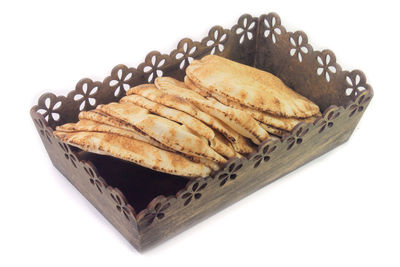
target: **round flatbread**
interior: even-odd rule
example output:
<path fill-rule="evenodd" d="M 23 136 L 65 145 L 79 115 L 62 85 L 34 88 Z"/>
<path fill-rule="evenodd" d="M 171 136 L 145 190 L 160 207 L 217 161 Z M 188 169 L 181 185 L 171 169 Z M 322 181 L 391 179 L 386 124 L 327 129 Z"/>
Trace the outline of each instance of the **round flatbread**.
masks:
<path fill-rule="evenodd" d="M 279 78 L 267 72 L 242 64 L 214 55 L 208 55 L 199 60 L 193 60 L 191 64 L 186 68 L 186 74 L 195 85 L 209 92 L 213 92 L 222 95 L 231 100 L 261 111 L 284 117 L 292 117 L 305 118 L 313 116 L 319 113 L 319 107 L 311 101 L 287 87 Z"/>
<path fill-rule="evenodd" d="M 211 171 L 211 169 L 203 164 L 194 162 L 178 154 L 160 149 L 145 142 L 126 137 L 108 133 L 90 132 L 64 132 L 54 131 L 54 135 L 64 142 L 90 152 L 113 156 L 125 160 L 133 162 L 144 167 L 150 168 L 157 171 L 188 177 L 205 177 L 209 175 Z"/>

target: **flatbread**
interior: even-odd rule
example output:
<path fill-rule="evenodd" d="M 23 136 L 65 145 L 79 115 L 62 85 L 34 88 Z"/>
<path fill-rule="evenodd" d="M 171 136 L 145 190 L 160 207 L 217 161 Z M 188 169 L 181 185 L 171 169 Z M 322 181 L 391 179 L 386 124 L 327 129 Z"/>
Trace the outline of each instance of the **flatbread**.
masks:
<path fill-rule="evenodd" d="M 240 134 L 252 140 L 256 145 L 260 144 L 264 140 L 268 139 L 269 137 L 268 133 L 261 127 L 257 121 L 252 118 L 249 114 L 241 110 L 237 109 L 224 105 L 213 98 L 207 98 L 207 105 L 202 106 L 203 110 L 223 121 Z"/>
<path fill-rule="evenodd" d="M 213 161 L 203 157 L 188 156 L 190 157 L 184 156 L 190 159 L 191 161 L 202 164 L 210 168 L 211 170 L 216 171 L 220 169 L 221 167 L 220 165 Z"/>
<path fill-rule="evenodd" d="M 159 89 L 153 84 L 142 84 L 132 88 L 127 91 L 127 95 L 137 94 L 155 102 L 181 111 L 185 112 L 190 115 L 197 118 L 197 113 L 198 109 L 189 102 L 178 96 L 167 94 Z"/>
<path fill-rule="evenodd" d="M 240 134 L 252 140 L 256 144 L 260 144 L 261 142 L 269 137 L 267 132 L 248 114 L 241 110 L 224 105 L 210 98 L 205 98 L 201 95 L 191 90 L 181 82 L 169 77 L 157 77 L 154 84 L 161 90 L 167 93 L 181 97 L 190 102 L 204 112 L 208 113 L 222 121 Z"/>
<path fill-rule="evenodd" d="M 215 135 L 213 130 L 203 123 L 194 117 L 186 113 L 163 105 L 152 101 L 145 98 L 139 95 L 131 95 L 123 97 L 120 101 L 121 103 L 124 102 L 132 103 L 148 110 L 151 112 L 174 121 L 181 123 L 191 129 L 196 131 L 199 135 L 204 137 L 207 139 L 213 139 Z"/>
<path fill-rule="evenodd" d="M 224 104 L 244 111 L 251 115 L 256 120 L 272 126 L 283 130 L 290 131 L 299 123 L 303 121 L 308 122 L 313 122 L 316 118 L 316 116 L 320 116 L 320 113 L 315 116 L 307 118 L 302 119 L 296 118 L 290 118 L 279 116 L 274 115 L 254 109 L 250 108 L 239 103 L 234 101 L 229 101 L 226 97 L 213 93 L 212 95 L 215 99 Z"/>
<path fill-rule="evenodd" d="M 135 94 L 142 96 L 153 101 L 189 114 L 203 122 L 209 126 L 217 132 L 221 133 L 232 145 L 235 151 L 243 154 L 252 152 L 254 150 L 254 146 L 234 130 L 218 119 L 202 111 L 188 101 L 179 96 L 162 91 L 152 84 L 144 84 L 131 88 L 127 93 L 128 95 Z M 222 155 L 228 158 L 231 158 L 232 154 L 228 146 L 222 147 L 222 143 L 215 139 L 215 147 L 212 139 L 211 141 L 210 146 Z M 222 150 L 217 150 L 219 146 Z"/>
<path fill-rule="evenodd" d="M 144 167 L 150 168 L 157 171 L 188 177 L 205 177 L 209 175 L 211 171 L 211 169 L 203 164 L 193 162 L 183 156 L 157 148 L 145 142 L 109 133 L 89 132 L 64 132 L 54 131 L 54 135 L 64 142 L 90 152 L 113 156 L 125 160 L 133 162 Z"/>
<path fill-rule="evenodd" d="M 107 105 L 99 105 L 97 109 L 111 116 L 129 123 L 166 146 L 185 154 L 196 156 L 202 156 L 221 164 L 225 163 L 226 159 L 209 147 L 208 144 L 201 139 L 180 127 L 181 125 L 165 118 L 149 113 L 149 111 L 136 105 L 129 103 L 111 103 Z"/>
<path fill-rule="evenodd" d="M 172 152 L 178 153 L 183 156 L 197 163 L 201 163 L 209 167 L 213 170 L 217 170 L 221 167 L 218 164 L 208 159 L 199 157 L 186 155 L 182 153 L 174 151 L 171 149 L 155 140 L 143 138 L 143 140 L 137 138 L 137 134 L 131 131 L 118 128 L 112 126 L 89 120 L 81 120 L 76 123 L 68 123 L 61 126 L 57 126 L 56 129 L 59 132 L 98 132 L 109 133 L 135 139 L 146 142 L 156 147 Z"/>
<path fill-rule="evenodd" d="M 132 126 L 128 123 L 118 119 L 110 116 L 104 113 L 99 110 L 91 110 L 89 111 L 81 111 L 77 117 L 81 120 L 89 120 L 112 126 L 123 129 L 130 130 L 138 130 L 135 128 L 132 129 Z"/>
<path fill-rule="evenodd" d="M 189 156 L 189 160 L 190 159 L 195 162 L 201 163 L 209 167 L 213 170 L 217 170 L 220 169 L 221 166 L 215 162 L 206 158 L 202 157 L 194 156 Z M 181 128 L 187 131 L 188 131 L 202 139 L 206 142 L 207 142 L 207 139 L 191 129 L 185 126 L 186 125 L 181 125 Z"/>
<path fill-rule="evenodd" d="M 148 135 L 144 132 L 140 130 L 132 125 L 128 123 L 118 119 L 110 116 L 98 110 L 93 110 L 89 111 L 81 111 L 78 117 L 81 121 L 77 123 L 79 125 L 66 125 L 60 126 L 64 128 L 57 128 L 57 130 L 64 131 L 69 128 L 74 128 L 78 131 L 88 131 L 103 132 L 117 134 L 128 137 L 136 139 L 150 144 L 159 148 L 168 150 L 169 148 Z M 96 126 L 91 126 L 87 125 L 89 121 L 99 124 Z M 82 121 L 87 121 L 86 125 L 82 125 Z M 113 127 L 108 129 L 107 126 Z"/>
<path fill-rule="evenodd" d="M 211 140 L 209 140 L 209 144 L 211 148 L 212 148 L 217 152 L 227 158 L 232 158 L 236 156 L 237 156 L 234 149 L 233 148 L 232 144 L 223 136 L 218 132 L 215 132 L 215 137 Z"/>
<path fill-rule="evenodd" d="M 260 123 L 261 127 L 262 127 L 268 132 L 271 134 L 275 135 L 276 136 L 282 137 L 284 134 L 288 133 L 288 132 L 278 128 L 273 127 L 273 126 L 262 123 Z"/>
<path fill-rule="evenodd" d="M 55 127 L 57 131 L 68 132 L 77 132 L 81 131 L 92 132 L 101 132 L 115 134 L 131 138 L 137 139 L 142 137 L 143 136 L 138 136 L 138 133 L 128 130 L 122 129 L 112 126 L 94 121 L 83 119 L 85 120 L 81 120 L 76 123 L 69 123 L 59 126 Z M 144 141 L 146 140 L 142 140 L 140 141 Z"/>
<path fill-rule="evenodd" d="M 226 124 L 220 120 L 206 113 L 199 110 L 197 114 L 198 118 L 216 131 L 215 133 L 216 137 L 211 142 L 210 146 L 217 150 L 216 148 L 226 143 L 225 139 L 228 141 L 236 152 L 244 154 L 254 152 L 255 148 L 249 140 L 238 133 Z M 231 155 L 229 151 L 222 154 L 230 159 Z M 218 141 L 217 133 L 220 133 L 224 138 L 219 139 L 221 142 Z M 215 141 L 215 147 L 213 147 L 213 141 Z M 230 148 L 225 147 L 226 150 Z M 228 152 L 230 154 L 224 154 Z"/>
<path fill-rule="evenodd" d="M 198 87 L 192 82 L 188 76 L 185 76 L 184 79 L 184 84 L 190 89 L 203 96 L 204 97 L 208 97 L 212 96 L 212 93 L 209 93 L 209 92 Z"/>
<path fill-rule="evenodd" d="M 186 74 L 195 85 L 209 92 L 214 92 L 224 96 L 230 100 L 238 102 L 246 106 L 265 112 L 284 117 L 292 117 L 305 118 L 310 117 L 319 113 L 319 108 L 311 101 L 292 90 L 288 87 L 277 77 L 267 72 L 245 65 L 214 55 L 208 55 L 199 60 L 193 60 L 186 70 Z"/>

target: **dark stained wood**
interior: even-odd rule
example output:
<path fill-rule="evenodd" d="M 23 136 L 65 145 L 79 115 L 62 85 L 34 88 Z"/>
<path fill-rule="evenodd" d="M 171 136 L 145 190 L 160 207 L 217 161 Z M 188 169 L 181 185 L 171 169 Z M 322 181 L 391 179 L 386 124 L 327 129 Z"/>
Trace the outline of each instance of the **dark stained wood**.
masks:
<path fill-rule="evenodd" d="M 208 36 L 198 43 L 185 37 L 169 55 L 154 51 L 148 54 L 144 62 L 134 69 L 119 64 L 103 82 L 83 78 L 66 97 L 48 93 L 41 96 L 37 105 L 31 109 L 31 115 L 45 147 L 54 166 L 114 225 L 129 242 L 139 250 L 145 249 L 182 231 L 191 225 L 204 219 L 348 140 L 373 96 L 373 92 L 361 70 L 343 71 L 335 61 L 335 55 L 330 51 L 314 51 L 303 32 L 286 32 L 277 14 L 271 13 L 257 18 L 244 14 L 230 30 L 216 26 L 211 29 Z M 316 102 L 324 112 L 314 123 L 300 123 L 288 134 L 280 139 L 272 138 L 263 142 L 256 152 L 243 159 L 232 159 L 222 168 L 209 177 L 191 180 L 150 170 L 129 162 L 110 157 L 84 152 L 63 143 L 53 136 L 52 131 L 58 125 L 76 121 L 80 111 L 93 109 L 99 104 L 117 101 L 126 94 L 124 89 L 140 84 L 154 81 L 160 70 L 164 76 L 171 76 L 182 80 L 185 69 L 192 58 L 199 58 L 211 52 L 273 73 L 295 90 Z M 92 106 L 89 98 L 96 99 Z"/>

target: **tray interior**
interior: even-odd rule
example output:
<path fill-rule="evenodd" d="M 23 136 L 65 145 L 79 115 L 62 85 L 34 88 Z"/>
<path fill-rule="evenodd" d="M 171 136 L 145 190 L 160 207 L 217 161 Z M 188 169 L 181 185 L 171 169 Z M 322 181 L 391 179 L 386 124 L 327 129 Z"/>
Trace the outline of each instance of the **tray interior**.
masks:
<path fill-rule="evenodd" d="M 175 195 L 179 190 L 183 189 L 189 180 L 184 177 L 172 175 L 145 168 L 133 163 L 109 156 L 101 155 L 82 151 L 78 154 L 82 160 L 90 161 L 95 166 L 101 176 L 110 186 L 118 188 L 124 195 L 130 205 L 134 208 L 137 213 L 146 208 L 150 201 L 157 196 L 162 195 L 166 196 Z"/>
<path fill-rule="evenodd" d="M 129 203 L 134 209 L 138 213 L 147 207 L 148 204 L 156 197 L 162 195 L 166 197 L 175 195 L 179 191 L 185 188 L 188 182 L 190 182 L 192 179 L 156 171 L 149 169 L 128 161 L 123 160 L 110 156 L 102 155 L 83 151 L 77 148 L 74 148 L 77 152 L 81 160 L 90 161 L 96 168 L 100 176 L 111 186 L 119 189 L 124 195 Z"/>

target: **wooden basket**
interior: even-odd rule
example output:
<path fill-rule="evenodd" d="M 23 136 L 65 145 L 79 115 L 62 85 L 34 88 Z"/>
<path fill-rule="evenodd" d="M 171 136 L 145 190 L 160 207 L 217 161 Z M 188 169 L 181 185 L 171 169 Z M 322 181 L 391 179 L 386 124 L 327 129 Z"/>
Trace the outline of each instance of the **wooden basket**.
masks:
<path fill-rule="evenodd" d="M 179 42 L 177 49 L 168 54 L 161 54 L 156 51 L 150 52 L 136 69 L 118 64 L 102 82 L 85 78 L 78 82 L 75 89 L 66 96 L 56 96 L 50 92 L 39 97 L 38 104 L 31 109 L 31 115 L 45 147 L 53 164 L 121 233 L 137 249 L 142 250 L 185 229 L 189 226 L 229 205 L 348 140 L 373 96 L 372 88 L 367 84 L 364 74 L 358 70 L 344 72 L 336 62 L 334 54 L 330 50 L 314 51 L 303 32 L 287 32 L 274 12 L 257 18 L 247 14 L 240 17 L 237 24 L 229 30 L 218 26 L 211 28 L 208 35 L 200 42 L 185 38 Z M 127 89 L 136 85 L 151 82 L 158 76 L 169 76 L 182 80 L 187 66 L 192 59 L 200 58 L 208 54 L 216 54 L 272 73 L 280 78 L 290 87 L 318 104 L 324 114 L 313 123 L 300 123 L 288 134 L 280 139 L 269 139 L 260 144 L 256 152 L 243 159 L 232 159 L 221 169 L 208 177 L 194 180 L 157 172 L 116 158 L 85 152 L 59 141 L 52 133 L 56 126 L 71 122 L 77 122 L 79 111 L 94 109 L 97 105 L 117 101 L 124 96 Z"/>

